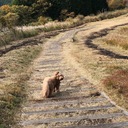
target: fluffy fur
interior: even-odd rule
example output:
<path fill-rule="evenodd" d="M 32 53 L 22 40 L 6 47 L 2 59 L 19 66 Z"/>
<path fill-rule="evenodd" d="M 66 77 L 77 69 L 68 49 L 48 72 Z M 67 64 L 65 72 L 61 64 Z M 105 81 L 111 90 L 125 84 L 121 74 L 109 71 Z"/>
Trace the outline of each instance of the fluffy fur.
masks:
<path fill-rule="evenodd" d="M 44 98 L 48 98 L 52 96 L 53 92 L 57 91 L 58 92 L 59 92 L 60 82 L 60 81 L 64 79 L 64 77 L 61 73 L 60 75 L 59 72 L 55 72 L 53 76 L 44 78 L 43 82 L 42 91 L 42 95 Z"/>
<path fill-rule="evenodd" d="M 59 86 L 60 88 L 60 83 L 64 78 L 65 77 L 61 74 L 59 74 L 57 75 L 58 79 L 57 77 L 56 83 L 54 87 L 54 93 L 55 91 L 60 92 Z"/>

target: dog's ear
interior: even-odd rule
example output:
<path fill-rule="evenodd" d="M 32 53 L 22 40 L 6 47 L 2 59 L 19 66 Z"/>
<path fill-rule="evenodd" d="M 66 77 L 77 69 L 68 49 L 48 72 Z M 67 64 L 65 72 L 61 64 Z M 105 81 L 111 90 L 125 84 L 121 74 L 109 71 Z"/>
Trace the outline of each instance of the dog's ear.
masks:
<path fill-rule="evenodd" d="M 57 70 L 54 74 L 54 76 L 57 76 L 59 73 Z"/>

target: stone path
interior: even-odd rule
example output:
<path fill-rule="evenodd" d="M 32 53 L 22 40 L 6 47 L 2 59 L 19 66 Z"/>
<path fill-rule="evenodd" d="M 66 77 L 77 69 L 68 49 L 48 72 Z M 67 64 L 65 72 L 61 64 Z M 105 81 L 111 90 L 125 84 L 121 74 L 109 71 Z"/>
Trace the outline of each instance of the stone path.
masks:
<path fill-rule="evenodd" d="M 21 118 L 19 123 L 20 127 L 25 128 L 52 128 L 50 127 L 57 128 L 113 128 L 128 128 L 128 117 L 125 113 L 110 102 L 104 95 L 97 91 L 94 85 L 90 83 L 87 79 L 79 75 L 76 69 L 68 65 L 65 60 L 63 55 L 63 51 L 62 42 L 68 38 L 72 38 L 73 34 L 79 30 L 75 29 L 61 34 L 58 36 L 49 40 L 44 44 L 43 51 L 38 59 L 34 63 L 34 70 L 30 80 L 28 82 L 29 87 L 28 88 L 28 97 L 27 101 L 23 105 L 21 113 Z M 65 79 L 61 82 L 60 93 L 54 93 L 54 97 L 47 99 L 42 99 L 40 95 L 42 82 L 45 76 L 50 76 L 56 71 L 58 71 L 65 75 Z"/>

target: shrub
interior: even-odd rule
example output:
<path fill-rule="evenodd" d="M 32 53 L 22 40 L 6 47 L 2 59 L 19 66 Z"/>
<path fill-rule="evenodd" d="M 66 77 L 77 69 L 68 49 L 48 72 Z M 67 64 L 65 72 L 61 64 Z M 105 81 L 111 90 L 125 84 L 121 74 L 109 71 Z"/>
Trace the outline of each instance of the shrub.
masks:
<path fill-rule="evenodd" d="M 53 19 L 42 16 L 39 16 L 41 17 L 38 17 L 38 23 L 43 24 L 48 23 L 46 22 L 53 21 L 51 20 Z"/>
<path fill-rule="evenodd" d="M 125 6 L 124 1 L 122 0 L 108 0 L 109 8 L 112 9 L 118 9 L 126 7 Z"/>
<path fill-rule="evenodd" d="M 10 13 L 10 12 L 4 16 L 5 22 L 7 27 L 10 28 L 17 24 L 17 22 L 19 18 L 19 16 L 15 13 Z"/>

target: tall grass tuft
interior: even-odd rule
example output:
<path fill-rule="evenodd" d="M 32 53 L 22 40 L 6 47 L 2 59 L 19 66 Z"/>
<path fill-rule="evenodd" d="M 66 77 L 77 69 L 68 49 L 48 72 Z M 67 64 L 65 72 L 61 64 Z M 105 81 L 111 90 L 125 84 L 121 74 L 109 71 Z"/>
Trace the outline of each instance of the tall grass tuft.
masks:
<path fill-rule="evenodd" d="M 9 29 L 9 31 L 7 32 L 1 33 L 0 38 L 0 47 L 3 46 L 5 46 L 6 49 L 6 45 L 12 44 L 11 43 L 11 41 L 16 41 L 17 40 L 26 38 L 34 36 L 38 34 L 39 32 L 37 29 L 33 30 L 28 30 L 18 29 L 20 30 L 13 29 Z"/>

